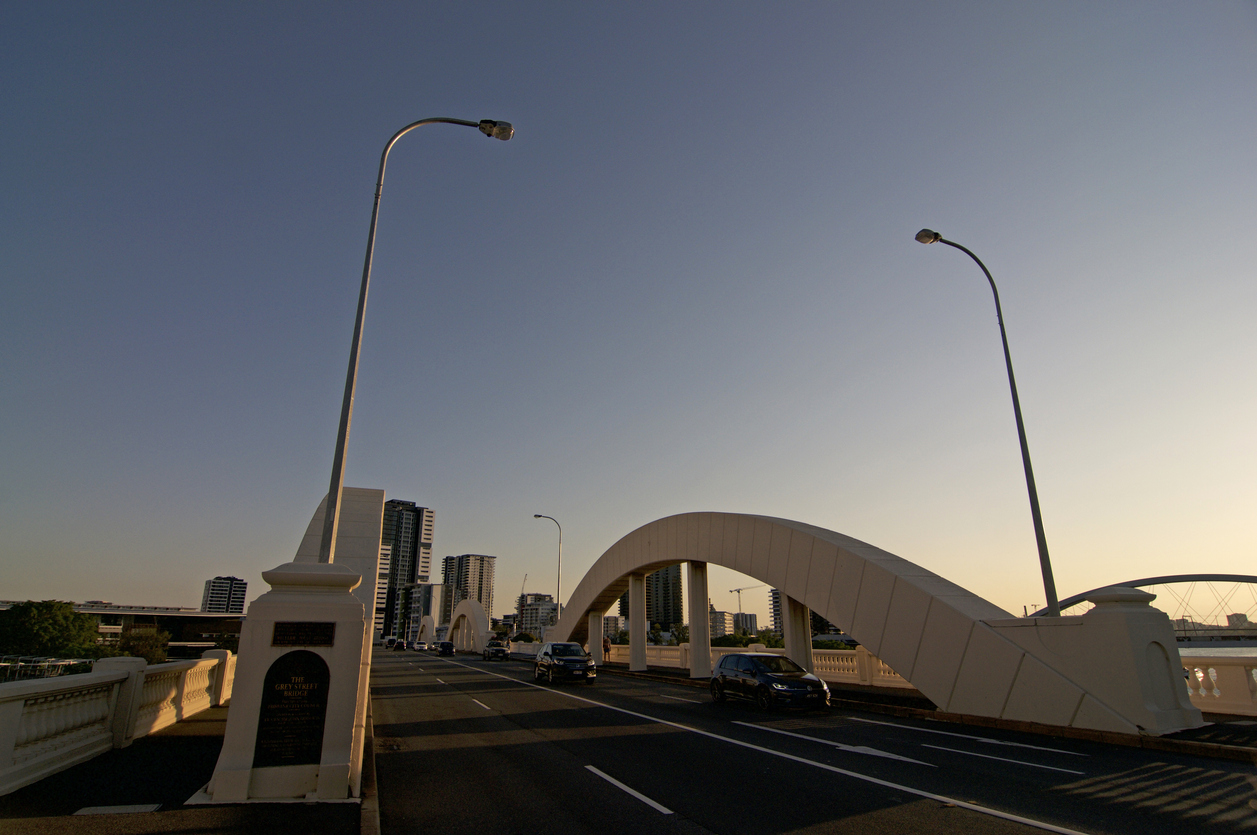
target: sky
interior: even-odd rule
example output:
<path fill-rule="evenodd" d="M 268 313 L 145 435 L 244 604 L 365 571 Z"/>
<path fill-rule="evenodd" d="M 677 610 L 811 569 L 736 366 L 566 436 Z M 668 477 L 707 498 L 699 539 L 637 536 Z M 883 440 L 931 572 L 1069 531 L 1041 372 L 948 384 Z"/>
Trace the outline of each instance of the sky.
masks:
<path fill-rule="evenodd" d="M 563 597 L 618 538 L 660 517 L 697 510 L 779 516 L 847 534 L 926 567 L 1013 612 L 1045 601 L 992 294 L 978 266 L 956 249 L 912 240 L 926 226 L 975 251 L 998 283 L 1059 596 L 1139 577 L 1190 572 L 1257 573 L 1257 285 L 1252 247 L 1257 210 L 1257 3 L 998 2 L 575 3 L 6 3 L 0 12 L 0 599 L 104 599 L 129 604 L 198 606 L 204 580 L 223 574 L 247 579 L 250 599 L 267 589 L 259 574 L 291 559 L 328 482 L 379 154 L 394 131 L 425 116 L 509 120 L 517 135 L 505 144 L 458 125 L 423 126 L 392 149 L 383 193 L 345 481 L 435 509 L 435 556 L 477 553 L 497 556 L 496 616 L 511 610 L 517 591 L 555 593 L 557 531 L 542 513 L 563 523 Z M 713 568 L 709 584 L 716 609 L 736 610 L 734 588 L 759 582 Z M 742 607 L 768 621 L 767 588 L 744 592 Z"/>

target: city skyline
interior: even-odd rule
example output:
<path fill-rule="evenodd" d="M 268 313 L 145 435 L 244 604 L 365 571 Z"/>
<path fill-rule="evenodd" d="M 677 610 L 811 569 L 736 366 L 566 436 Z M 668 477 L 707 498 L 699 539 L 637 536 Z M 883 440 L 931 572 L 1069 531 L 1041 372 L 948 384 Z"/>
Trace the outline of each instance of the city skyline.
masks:
<path fill-rule="evenodd" d="M 666 515 L 705 510 L 780 516 L 853 536 L 918 564 L 1014 612 L 1045 603 L 994 308 L 983 274 L 961 253 L 912 241 L 923 226 L 974 250 L 998 283 L 1059 596 L 1116 581 L 1195 570 L 1249 574 L 1257 542 L 1253 371 L 1257 295 L 1247 243 L 1253 215 L 1257 8 L 1234 1 L 1199 7 L 1122 1 L 1096 6 L 1010 3 L 520 5 L 503 3 L 326 9 L 304 16 L 285 6 L 10 6 L 4 10 L 0 214 L 7 296 L 0 310 L 0 583 L 6 597 L 195 606 L 207 576 L 240 576 L 254 598 L 267 589 L 260 573 L 291 559 L 327 485 L 379 152 L 400 126 L 430 116 L 511 121 L 516 137 L 497 143 L 466 127 L 435 125 L 407 134 L 392 151 L 383 197 L 345 482 L 440 511 L 434 554 L 498 554 L 499 600 L 556 591 L 556 530 L 531 518 L 543 512 L 563 524 L 563 602 L 596 559 L 630 531 Z M 741 577 L 713 569 L 708 592 L 717 610 L 734 612 Z M 767 592 L 744 592 L 742 608 L 768 623 Z"/>

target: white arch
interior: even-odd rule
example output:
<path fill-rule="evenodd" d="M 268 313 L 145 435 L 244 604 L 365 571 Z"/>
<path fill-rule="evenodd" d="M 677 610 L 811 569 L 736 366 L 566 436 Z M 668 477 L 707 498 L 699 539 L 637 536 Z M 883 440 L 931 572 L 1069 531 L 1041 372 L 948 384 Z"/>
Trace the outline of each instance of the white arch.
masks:
<path fill-rule="evenodd" d="M 787 620 L 805 625 L 807 608 L 837 624 L 916 687 L 943 711 L 1098 729 L 1159 734 L 1204 724 L 1199 711 L 1191 706 L 1178 672 L 1177 646 L 1167 616 L 1146 605 L 1152 596 L 1132 589 L 1109 595 L 1084 617 L 1021 619 L 918 565 L 843 534 L 780 518 L 715 512 L 682 514 L 657 520 L 627 534 L 598 559 L 578 585 L 552 634 L 554 640 L 586 641 L 589 629 L 629 587 L 631 579 L 679 562 L 720 564 L 778 588 L 787 598 Z M 810 654 L 810 635 L 793 643 Z M 702 657 L 702 646 L 692 650 L 691 657 Z"/>
<path fill-rule="evenodd" d="M 425 642 L 430 645 L 436 640 L 436 625 L 432 616 L 426 615 L 421 619 L 419 631 L 417 639 L 419 641 Z"/>
<path fill-rule="evenodd" d="M 447 639 L 455 644 L 456 648 L 463 651 L 480 652 L 487 642 L 490 631 L 489 619 L 481 603 L 471 599 L 465 599 L 457 604 L 451 616 Z"/>

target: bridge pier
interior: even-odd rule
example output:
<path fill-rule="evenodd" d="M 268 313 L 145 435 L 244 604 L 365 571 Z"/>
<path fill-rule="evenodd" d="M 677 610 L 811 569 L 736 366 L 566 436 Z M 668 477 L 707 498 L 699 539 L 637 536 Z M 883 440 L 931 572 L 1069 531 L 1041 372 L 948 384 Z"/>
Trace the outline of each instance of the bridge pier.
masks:
<path fill-rule="evenodd" d="M 814 661 L 812 651 L 810 609 L 804 604 L 787 595 L 783 595 L 783 626 L 784 630 L 783 641 L 786 655 L 809 672 L 814 672 Z"/>
<path fill-rule="evenodd" d="M 629 599 L 630 671 L 647 671 L 647 655 L 646 651 L 648 627 L 645 594 L 645 582 L 646 574 L 642 572 L 632 572 L 629 577 Z"/>
<path fill-rule="evenodd" d="M 687 562 L 687 578 L 689 591 L 688 610 L 690 628 L 689 653 L 690 678 L 710 678 L 712 673 L 711 662 L 710 623 L 708 608 L 709 596 L 707 578 L 707 563 L 693 560 Z"/>
<path fill-rule="evenodd" d="M 605 662 L 602 643 L 603 639 L 603 614 L 596 611 L 589 611 L 587 628 L 588 636 L 587 640 L 590 653 L 596 666 L 601 667 Z"/>

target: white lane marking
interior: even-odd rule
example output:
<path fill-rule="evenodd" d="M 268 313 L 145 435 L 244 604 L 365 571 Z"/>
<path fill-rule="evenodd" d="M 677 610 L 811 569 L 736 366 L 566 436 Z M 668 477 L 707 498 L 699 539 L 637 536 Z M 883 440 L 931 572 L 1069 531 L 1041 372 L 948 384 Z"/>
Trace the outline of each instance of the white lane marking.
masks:
<path fill-rule="evenodd" d="M 994 760 L 1031 767 L 1085 776 L 1085 772 L 1004 758 L 994 756 L 980 753 L 949 748 L 922 743 L 921 746 L 927 748 Z"/>
<path fill-rule="evenodd" d="M 447 684 L 445 682 L 439 678 L 436 678 L 435 680 L 443 685 Z"/>
<path fill-rule="evenodd" d="M 664 694 L 659 694 L 664 698 L 676 700 L 695 704 L 699 704 L 704 703 L 698 700 L 688 699 L 680 697 L 672 696 Z"/>
<path fill-rule="evenodd" d="M 852 721 L 936 734 L 979 741 L 990 744 L 1024 748 L 1083 757 L 1089 757 L 1089 754 L 1054 748 L 988 738 L 981 736 L 964 734 L 933 729 L 847 716 Z"/>
<path fill-rule="evenodd" d="M 487 710 L 491 710 L 491 708 L 478 700 L 473 698 L 472 701 L 479 705 L 483 708 Z"/>
<path fill-rule="evenodd" d="M 603 772 L 591 765 L 585 767 L 590 771 L 641 801 L 645 803 L 663 814 L 674 814 L 671 810 Z"/>
<path fill-rule="evenodd" d="M 828 745 L 843 751 L 887 758 L 932 767 L 938 767 L 933 764 L 894 754 L 866 746 L 853 746 L 783 730 L 746 722 L 734 721 L 734 724 Z"/>
<path fill-rule="evenodd" d="M 757 745 L 648 715 L 596 701 L 586 697 L 540 685 L 501 674 L 464 665 L 460 665 L 472 670 L 489 674 L 518 684 L 638 718 L 762 753 L 818 768 L 848 777 L 972 811 L 981 814 L 1022 824 L 1062 835 L 1089 835 L 1080 831 L 1063 827 L 918 789 Z"/>

